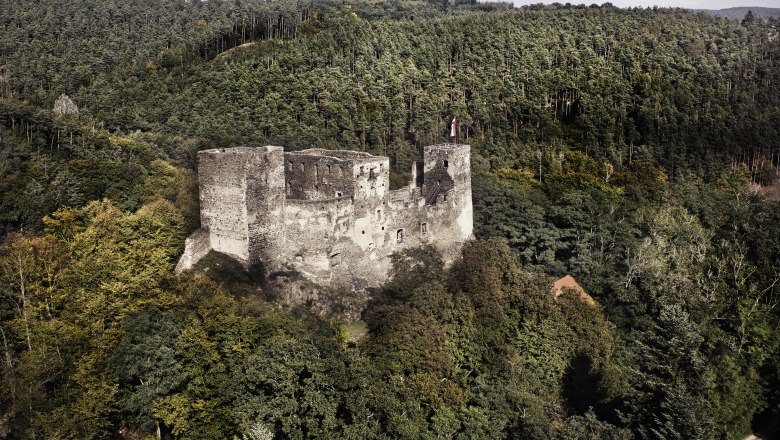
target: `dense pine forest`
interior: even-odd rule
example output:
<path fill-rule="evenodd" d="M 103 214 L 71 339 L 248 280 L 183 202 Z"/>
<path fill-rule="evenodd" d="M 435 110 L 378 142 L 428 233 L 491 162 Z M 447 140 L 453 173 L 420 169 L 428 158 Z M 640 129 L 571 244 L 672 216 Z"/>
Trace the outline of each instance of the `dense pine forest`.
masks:
<path fill-rule="evenodd" d="M 780 43 L 778 22 L 748 14 L 738 21 L 680 9 L 618 9 L 608 4 L 513 7 L 503 3 L 390 1 L 3 0 L 0 15 L 0 439 L 273 439 L 278 438 L 425 439 L 740 439 L 780 401 L 780 203 L 771 191 L 780 170 Z M 390 156 L 395 186 L 406 182 L 423 146 L 445 141 L 452 116 L 459 118 L 460 141 L 471 144 L 476 237 L 451 268 L 429 247 L 398 254 L 389 284 L 373 292 L 359 322 L 280 305 L 262 274 L 247 272 L 214 254 L 211 267 L 178 277 L 172 272 L 188 234 L 199 226 L 195 152 L 205 148 L 274 144 L 293 150 L 315 147 L 358 150 Z M 583 302 L 572 292 L 554 298 L 552 281 L 572 274 L 596 303 Z M 348 297 L 355 292 L 331 292 L 332 297 Z"/>

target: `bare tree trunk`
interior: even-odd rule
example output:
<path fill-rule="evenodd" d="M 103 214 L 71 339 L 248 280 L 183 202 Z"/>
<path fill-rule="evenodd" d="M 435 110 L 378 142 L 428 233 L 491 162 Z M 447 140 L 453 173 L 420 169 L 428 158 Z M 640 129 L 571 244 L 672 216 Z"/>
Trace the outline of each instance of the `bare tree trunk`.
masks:
<path fill-rule="evenodd" d="M 22 301 L 22 306 L 21 310 L 22 318 L 25 324 L 26 338 L 28 347 L 31 351 L 31 333 L 28 319 L 27 314 L 27 309 L 26 284 L 23 270 L 22 267 L 21 255 L 18 259 L 19 267 L 18 265 L 18 270 L 20 281 L 20 293 Z"/>
<path fill-rule="evenodd" d="M 542 154 L 541 150 L 539 150 L 537 151 L 539 162 L 539 182 L 541 185 L 542 181 Z"/>

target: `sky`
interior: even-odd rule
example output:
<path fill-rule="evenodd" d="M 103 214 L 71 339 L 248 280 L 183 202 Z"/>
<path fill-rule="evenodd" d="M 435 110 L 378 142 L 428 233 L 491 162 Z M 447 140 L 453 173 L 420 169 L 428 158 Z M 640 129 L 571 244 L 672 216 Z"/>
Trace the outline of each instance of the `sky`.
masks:
<path fill-rule="evenodd" d="M 545 3 L 554 3 L 556 2 L 564 4 L 568 2 L 574 4 L 578 4 L 583 3 L 588 5 L 594 3 L 601 4 L 608 1 L 618 7 L 651 7 L 656 5 L 660 7 L 677 7 L 693 9 L 718 9 L 741 6 L 767 7 L 776 8 L 780 8 L 780 0 L 705 0 L 598 0 L 513 0 L 513 3 L 517 6 L 528 4 Z"/>

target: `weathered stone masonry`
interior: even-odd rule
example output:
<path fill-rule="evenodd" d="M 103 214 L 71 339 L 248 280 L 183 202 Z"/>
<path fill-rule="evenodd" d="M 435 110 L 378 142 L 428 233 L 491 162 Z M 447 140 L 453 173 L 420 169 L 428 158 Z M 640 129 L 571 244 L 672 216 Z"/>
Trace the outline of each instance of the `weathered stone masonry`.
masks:
<path fill-rule="evenodd" d="M 201 228 L 187 239 L 184 252 L 176 269 L 179 273 L 190 268 L 211 250 L 229 255 L 246 265 L 261 263 L 267 273 L 285 270 L 294 270 L 322 285 L 356 288 L 378 285 L 385 281 L 390 267 L 390 255 L 396 251 L 429 243 L 436 247 L 448 262 L 457 257 L 464 242 L 473 235 L 470 163 L 469 145 L 442 144 L 425 147 L 423 160 L 412 168 L 413 178 L 409 185 L 397 190 L 389 190 L 389 159 L 360 152 L 315 149 L 285 153 L 281 147 L 213 149 L 200 152 L 198 169 L 200 194 Z"/>

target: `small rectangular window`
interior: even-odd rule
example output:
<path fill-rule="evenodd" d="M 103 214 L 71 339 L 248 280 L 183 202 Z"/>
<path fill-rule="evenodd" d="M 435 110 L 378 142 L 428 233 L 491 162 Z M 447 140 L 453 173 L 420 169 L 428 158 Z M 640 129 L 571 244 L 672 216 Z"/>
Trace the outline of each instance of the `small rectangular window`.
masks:
<path fill-rule="evenodd" d="M 447 168 L 448 168 L 448 160 L 444 160 L 443 163 L 444 163 L 444 167 Z"/>
<path fill-rule="evenodd" d="M 403 243 L 404 237 L 404 230 L 402 229 L 398 229 L 397 232 L 397 244 L 399 244 Z"/>
<path fill-rule="evenodd" d="M 421 223 L 421 234 L 425 235 L 426 233 L 427 235 L 427 223 Z"/>

